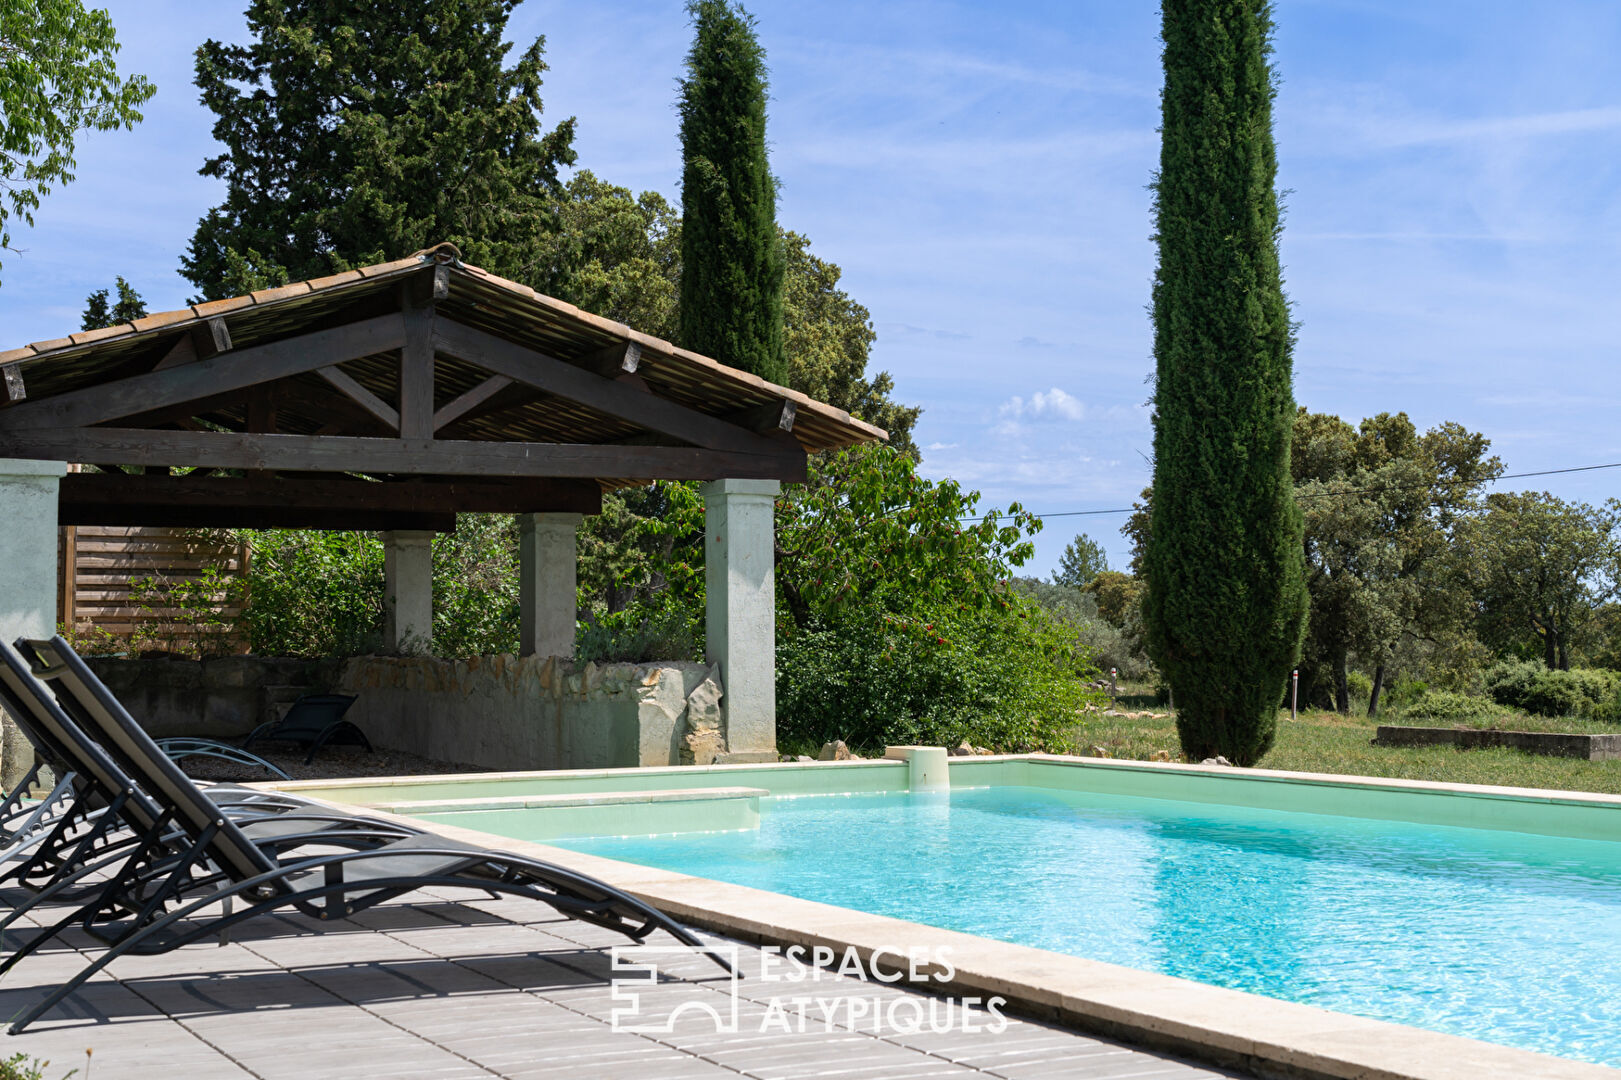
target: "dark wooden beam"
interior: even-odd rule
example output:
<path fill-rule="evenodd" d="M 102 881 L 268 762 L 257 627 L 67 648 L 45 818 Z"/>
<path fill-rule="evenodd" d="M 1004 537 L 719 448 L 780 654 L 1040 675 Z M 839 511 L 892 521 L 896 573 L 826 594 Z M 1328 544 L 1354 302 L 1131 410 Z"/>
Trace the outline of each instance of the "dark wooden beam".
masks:
<path fill-rule="evenodd" d="M 432 439 L 434 430 L 434 354 L 433 331 L 435 320 L 432 307 L 409 310 L 406 314 L 406 340 L 402 349 L 399 370 L 399 409 L 398 432 L 403 439 Z"/>
<path fill-rule="evenodd" d="M 0 430 L 0 456 L 120 464 L 184 465 L 219 468 L 483 476 L 508 476 L 645 479 L 691 479 L 748 478 L 802 482 L 806 475 L 806 453 L 761 439 L 771 452 L 757 454 L 696 448 L 446 440 L 175 431 L 103 427 L 17 431 Z"/>
<path fill-rule="evenodd" d="M 478 407 L 490 398 L 513 383 L 512 379 L 503 375 L 493 375 L 435 411 L 433 418 L 433 429 L 437 431 Z"/>
<path fill-rule="evenodd" d="M 761 434 L 792 433 L 797 410 L 796 404 L 791 399 L 780 399 L 732 413 L 727 416 L 727 421 Z"/>
<path fill-rule="evenodd" d="M 263 383 L 401 347 L 405 344 L 405 317 L 395 313 L 238 350 L 219 357 L 141 374 L 29 402 L 0 412 L 0 428 L 15 430 L 87 426 Z"/>
<path fill-rule="evenodd" d="M 448 298 L 450 293 L 450 266 L 446 263 L 436 263 L 430 271 L 425 269 L 421 272 L 411 275 L 406 284 L 403 295 L 406 307 L 427 307 Z"/>
<path fill-rule="evenodd" d="M 298 507 L 184 507 L 128 505 L 62 504 L 58 510 L 60 525 L 130 526 L 185 528 L 288 528 L 366 531 L 404 530 L 451 532 L 455 530 L 456 516 L 452 513 L 404 513 L 356 510 L 311 509 Z"/>
<path fill-rule="evenodd" d="M 400 427 L 400 413 L 341 369 L 335 366 L 317 369 L 317 374 L 391 429 L 397 431 Z"/>
<path fill-rule="evenodd" d="M 395 481 L 373 481 L 327 473 L 274 478 L 141 475 L 118 473 L 72 473 L 60 487 L 60 505 L 74 507 L 200 509 L 217 508 L 270 510 L 284 508 L 313 511 L 424 514 L 466 512 L 505 513 L 540 512 L 600 513 L 602 492 L 594 481 L 521 478 L 504 480 L 467 478 L 425 478 Z M 93 511 L 77 508 L 74 513 L 81 516 Z"/>
<path fill-rule="evenodd" d="M 434 326 L 434 343 L 441 352 L 615 417 L 707 449 L 744 453 L 774 454 L 783 452 L 780 445 L 742 428 L 677 403 L 594 374 L 556 358 L 477 329 L 439 317 Z"/>
<path fill-rule="evenodd" d="M 13 363 L 0 367 L 0 374 L 3 374 L 3 391 L 5 403 L 13 403 L 23 401 L 26 397 L 26 388 L 19 364 Z"/>
<path fill-rule="evenodd" d="M 232 340 L 224 317 L 214 317 L 201 324 L 194 324 L 184 333 L 151 370 L 159 371 L 211 357 L 232 350 Z"/>
<path fill-rule="evenodd" d="M 635 374 L 639 366 L 641 354 L 640 346 L 634 342 L 628 341 L 614 343 L 575 362 L 579 366 L 605 378 L 615 378 L 622 374 L 631 375 Z"/>

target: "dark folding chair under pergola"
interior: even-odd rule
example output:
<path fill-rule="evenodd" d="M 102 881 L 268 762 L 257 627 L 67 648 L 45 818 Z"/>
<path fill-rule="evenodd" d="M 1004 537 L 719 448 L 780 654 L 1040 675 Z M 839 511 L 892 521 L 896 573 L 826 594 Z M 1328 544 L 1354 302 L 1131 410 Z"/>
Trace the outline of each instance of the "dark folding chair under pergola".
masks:
<path fill-rule="evenodd" d="M 255 729 L 244 742 L 243 749 L 251 748 L 255 742 L 290 742 L 309 746 L 304 763 L 309 766 L 321 747 L 330 743 L 359 745 L 372 752 L 371 742 L 359 727 L 343 718 L 344 714 L 355 701 L 357 696 L 341 694 L 310 694 L 300 696 L 280 719 L 266 722 Z"/>

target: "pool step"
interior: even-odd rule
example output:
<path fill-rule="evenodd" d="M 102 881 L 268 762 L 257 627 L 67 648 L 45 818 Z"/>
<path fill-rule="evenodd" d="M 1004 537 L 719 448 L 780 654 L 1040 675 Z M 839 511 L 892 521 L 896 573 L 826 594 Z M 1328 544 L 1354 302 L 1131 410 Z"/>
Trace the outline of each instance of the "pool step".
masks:
<path fill-rule="evenodd" d="M 365 805 L 385 812 L 422 817 L 526 840 L 545 840 L 569 837 L 645 835 L 759 829 L 759 800 L 771 793 L 759 787 L 723 787 L 614 792 L 499 796 L 478 798 L 373 802 Z"/>

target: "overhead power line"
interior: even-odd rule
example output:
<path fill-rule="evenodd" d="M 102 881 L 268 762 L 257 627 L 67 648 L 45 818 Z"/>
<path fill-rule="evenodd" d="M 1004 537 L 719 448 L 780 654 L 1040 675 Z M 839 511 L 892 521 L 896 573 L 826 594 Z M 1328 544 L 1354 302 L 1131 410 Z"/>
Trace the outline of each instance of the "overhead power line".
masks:
<path fill-rule="evenodd" d="M 1436 483 L 1470 485 L 1492 483 L 1505 480 L 1621 468 L 1621 462 L 1504 474 L 1489 478 L 1445 480 Z M 1437 485 L 1426 483 L 1310 493 L 1297 495 L 1297 499 L 1310 499 L 1362 494 L 1373 494 L 1393 491 L 1426 489 Z M 1128 508 L 1066 511 L 1029 515 L 1039 519 L 1079 516 L 1097 516 L 1135 513 L 1137 507 Z M 961 519 L 966 522 L 981 521 L 993 515 L 982 515 Z M 996 517 L 1007 517 L 1005 513 Z"/>

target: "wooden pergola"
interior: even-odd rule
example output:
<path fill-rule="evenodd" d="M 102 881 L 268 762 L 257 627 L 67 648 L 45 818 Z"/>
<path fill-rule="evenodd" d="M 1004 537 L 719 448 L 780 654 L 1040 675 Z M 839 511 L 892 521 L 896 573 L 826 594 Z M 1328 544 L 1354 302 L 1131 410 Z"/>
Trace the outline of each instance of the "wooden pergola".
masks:
<path fill-rule="evenodd" d="M 564 621 L 572 648 L 574 522 L 600 510 L 602 492 L 655 480 L 710 480 L 710 626 L 712 659 L 721 664 L 735 707 L 744 694 L 742 652 L 760 650 L 758 610 L 715 613 L 716 602 L 737 607 L 740 547 L 759 563 L 758 539 L 738 536 L 742 500 L 767 498 L 778 483 L 804 480 L 808 453 L 887 437 L 843 411 L 467 265 L 448 244 L 396 261 L 173 311 L 0 353 L 0 457 L 14 463 L 80 463 L 96 469 L 55 475 L 55 524 L 332 528 L 382 531 L 398 557 L 389 610 L 407 603 L 401 592 L 427 587 L 398 567 L 421 562 L 422 535 L 452 529 L 457 511 L 525 514 L 527 616 L 539 626 L 549 605 L 555 627 L 526 633 L 531 652 L 560 647 Z M 15 572 L 0 564 L 0 623 L 17 604 L 4 596 Z M 11 467 L 0 461 L 0 472 L 53 480 L 51 466 Z M 757 637 L 735 640 L 741 615 Z M 734 523 L 725 537 L 713 526 L 717 514 Z M 767 527 L 765 593 L 771 592 Z M 568 572 L 557 565 L 567 540 Z"/>

